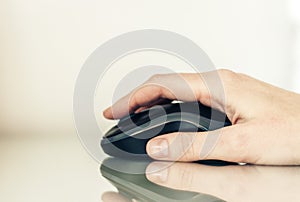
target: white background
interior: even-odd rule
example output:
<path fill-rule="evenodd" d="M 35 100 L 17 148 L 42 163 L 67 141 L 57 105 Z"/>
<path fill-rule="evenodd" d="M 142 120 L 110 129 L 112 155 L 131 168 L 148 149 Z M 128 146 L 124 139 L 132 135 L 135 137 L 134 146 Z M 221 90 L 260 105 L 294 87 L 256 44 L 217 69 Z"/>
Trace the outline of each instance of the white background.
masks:
<path fill-rule="evenodd" d="M 299 29 L 297 23 L 297 3 L 291 4 L 283 0 L 221 1 L 189 1 L 157 0 L 149 1 L 143 0 L 113 1 L 74 1 L 64 0 L 60 1 L 46 0 L 42 1 L 32 0 L 27 1 L 14 0 L 0 2 L 0 21 L 1 25 L 0 40 L 0 98 L 0 130 L 4 136 L 21 135 L 70 135 L 69 131 L 74 132 L 74 127 L 72 113 L 72 98 L 75 81 L 82 65 L 91 52 L 105 41 L 123 33 L 139 29 L 152 28 L 169 30 L 186 36 L 197 43 L 211 58 L 217 67 L 226 68 L 245 73 L 265 81 L 284 88 L 299 91 L 299 74 L 297 66 L 297 34 Z"/>

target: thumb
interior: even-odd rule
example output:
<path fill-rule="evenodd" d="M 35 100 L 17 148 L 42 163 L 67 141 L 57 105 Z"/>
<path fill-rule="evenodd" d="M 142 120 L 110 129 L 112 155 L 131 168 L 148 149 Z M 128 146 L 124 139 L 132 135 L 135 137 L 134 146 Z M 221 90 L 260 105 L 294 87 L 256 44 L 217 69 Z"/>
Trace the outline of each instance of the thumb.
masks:
<path fill-rule="evenodd" d="M 248 150 L 249 142 L 248 137 L 250 137 L 246 132 L 243 125 L 241 124 L 239 125 L 234 125 L 222 128 L 217 130 L 204 132 L 179 132 L 171 133 L 159 136 L 152 139 L 147 143 L 146 149 L 148 154 L 151 158 L 159 160 L 178 161 L 194 161 L 208 159 L 215 159 L 227 161 L 238 162 L 247 162 L 249 159 L 248 154 Z"/>

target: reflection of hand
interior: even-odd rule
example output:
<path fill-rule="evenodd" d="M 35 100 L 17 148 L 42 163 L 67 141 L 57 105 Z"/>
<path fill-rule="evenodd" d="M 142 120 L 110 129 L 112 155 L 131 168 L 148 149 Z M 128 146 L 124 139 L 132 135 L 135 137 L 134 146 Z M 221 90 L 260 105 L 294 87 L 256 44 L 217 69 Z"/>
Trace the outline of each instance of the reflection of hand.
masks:
<path fill-rule="evenodd" d="M 300 167 L 278 167 L 256 166 L 231 166 L 217 167 L 191 163 L 175 163 L 170 166 L 170 163 L 157 161 L 150 164 L 147 168 L 147 178 L 151 181 L 159 185 L 174 189 L 197 192 L 212 195 L 227 201 L 241 201 L 245 202 L 249 201 L 253 201 L 257 202 L 262 201 L 270 201 L 274 202 L 279 201 L 299 201 L 300 199 L 299 191 L 300 183 Z"/>
<path fill-rule="evenodd" d="M 218 109 L 226 113 L 233 125 L 218 130 L 214 133 L 201 132 L 197 135 L 194 133 L 173 133 L 164 135 L 154 138 L 147 143 L 147 151 L 150 156 L 159 160 L 168 160 L 191 161 L 202 159 L 217 159 L 236 162 L 244 162 L 258 164 L 300 164 L 300 106 L 300 95 L 278 88 L 244 75 L 225 70 L 216 71 L 199 74 L 176 74 L 158 75 L 153 77 L 140 87 L 120 100 L 115 104 L 104 112 L 105 118 L 119 118 L 131 112 L 136 112 L 153 105 L 171 100 L 193 101 L 197 100 L 204 104 Z M 206 155 L 200 156 L 200 152 L 206 145 L 204 143 L 208 136 L 213 138 L 212 134 L 219 134 L 218 138 L 212 150 Z M 220 87 L 214 87 L 217 89 L 207 89 L 205 84 L 214 82 L 217 77 L 218 74 L 224 86 Z M 222 93 L 224 87 L 226 102 L 223 98 Z"/>
<path fill-rule="evenodd" d="M 129 202 L 133 201 L 120 194 L 115 192 L 110 192 L 112 191 L 103 193 L 102 197 L 102 201 L 105 202 Z"/>

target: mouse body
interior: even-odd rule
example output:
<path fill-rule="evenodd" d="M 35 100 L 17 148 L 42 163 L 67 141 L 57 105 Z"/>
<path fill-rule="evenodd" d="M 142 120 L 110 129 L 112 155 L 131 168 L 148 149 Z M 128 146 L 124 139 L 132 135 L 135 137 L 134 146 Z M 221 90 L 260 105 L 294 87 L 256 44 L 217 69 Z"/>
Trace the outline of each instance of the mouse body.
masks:
<path fill-rule="evenodd" d="M 198 102 L 186 102 L 184 103 L 175 103 L 163 105 L 157 105 L 138 113 L 131 114 L 119 120 L 118 124 L 110 129 L 104 136 L 101 141 L 101 147 L 106 154 L 117 157 L 123 157 L 148 158 L 146 151 L 146 144 L 150 139 L 160 135 L 175 132 L 198 132 L 215 130 L 232 124 L 224 113 L 206 106 Z"/>

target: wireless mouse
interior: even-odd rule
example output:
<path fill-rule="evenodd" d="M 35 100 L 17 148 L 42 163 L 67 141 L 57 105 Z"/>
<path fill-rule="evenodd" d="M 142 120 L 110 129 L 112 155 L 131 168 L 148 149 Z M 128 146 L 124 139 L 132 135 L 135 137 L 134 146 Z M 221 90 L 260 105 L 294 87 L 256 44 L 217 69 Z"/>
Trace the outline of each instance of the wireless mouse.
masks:
<path fill-rule="evenodd" d="M 104 136 L 101 141 L 101 147 L 106 154 L 116 157 L 122 157 L 147 158 L 146 145 L 150 139 L 163 134 L 175 132 L 195 132 L 215 130 L 232 124 L 224 113 L 206 106 L 198 102 L 186 102 L 184 103 L 173 103 L 165 105 L 157 105 L 138 113 L 131 114 L 119 120 L 118 124 L 110 129 Z"/>

